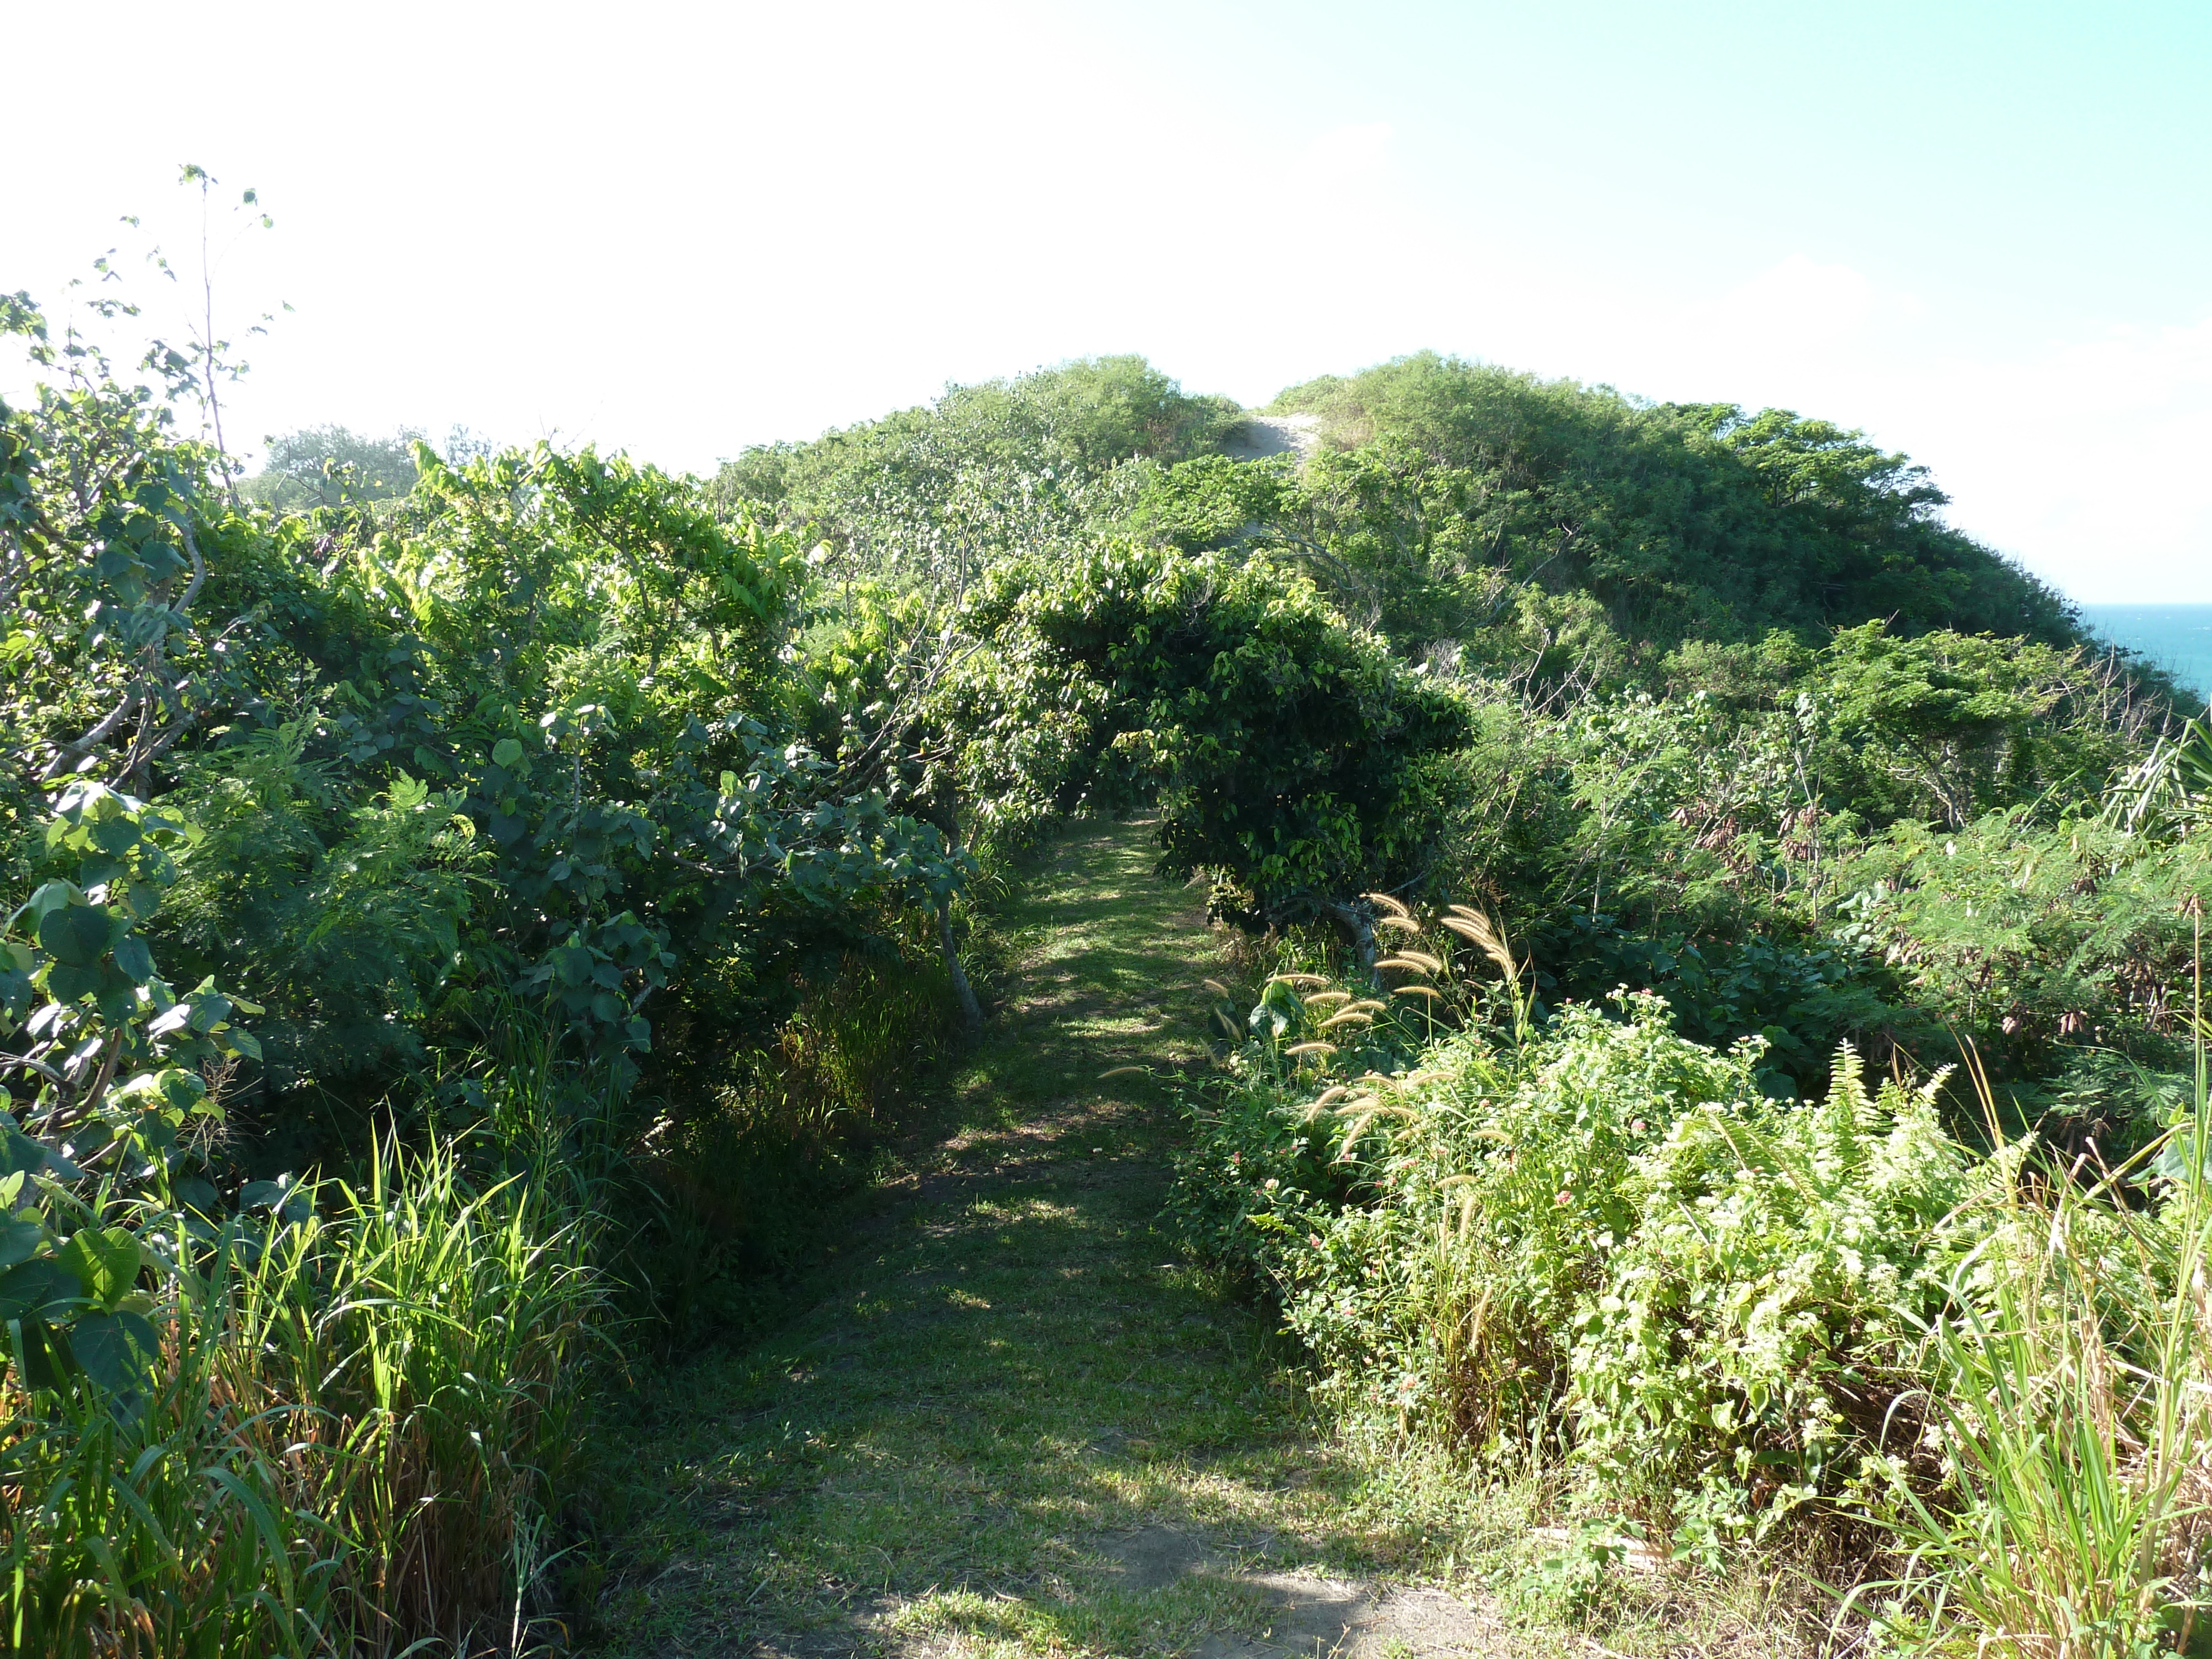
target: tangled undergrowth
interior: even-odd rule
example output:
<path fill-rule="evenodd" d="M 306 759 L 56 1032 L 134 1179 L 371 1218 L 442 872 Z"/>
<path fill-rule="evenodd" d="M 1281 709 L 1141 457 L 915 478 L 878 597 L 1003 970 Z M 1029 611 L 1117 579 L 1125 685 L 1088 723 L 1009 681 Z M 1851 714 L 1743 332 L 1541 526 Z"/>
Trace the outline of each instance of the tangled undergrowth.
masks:
<path fill-rule="evenodd" d="M 2203 1298 L 2212 1220 L 2203 1080 L 2153 1146 L 2115 1170 L 2002 1131 L 1985 1084 L 1988 1123 L 1972 1141 L 1946 1119 L 1945 1075 L 1875 1079 L 1847 1045 L 1817 1101 L 1765 1093 L 1758 1038 L 1717 1050 L 1677 1034 L 1662 999 L 1641 991 L 1533 1018 L 1526 964 L 1488 915 L 1462 906 L 1426 920 L 1376 894 L 1390 951 L 1365 971 L 1281 971 L 1246 998 L 1212 983 L 1221 1078 L 1200 1093 L 1176 1201 L 1187 1233 L 1206 1255 L 1267 1291 L 1311 1358 L 1318 1392 L 1347 1419 L 1455 1449 L 1477 1470 L 1546 1470 L 1558 1513 L 1593 1577 L 1632 1539 L 1681 1571 L 1722 1573 L 1773 1553 L 1863 1580 L 1832 1611 L 1863 1641 L 1903 1650 L 1989 1642 L 2025 1655 L 2136 1654 L 2176 1639 L 2200 1617 L 2204 1495 L 2212 1492 L 2212 1324 Z"/>

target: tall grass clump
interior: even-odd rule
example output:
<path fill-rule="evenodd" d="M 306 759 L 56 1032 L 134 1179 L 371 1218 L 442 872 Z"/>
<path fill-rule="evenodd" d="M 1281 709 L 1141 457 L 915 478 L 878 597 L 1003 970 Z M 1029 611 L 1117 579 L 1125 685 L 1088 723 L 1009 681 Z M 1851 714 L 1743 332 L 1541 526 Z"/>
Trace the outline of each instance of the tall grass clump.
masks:
<path fill-rule="evenodd" d="M 574 1447 L 569 1416 L 578 1369 L 590 1360 L 605 1297 L 585 1226 L 562 1218 L 518 1182 L 475 1188 L 448 1146 L 413 1152 L 380 1145 L 361 1182 L 301 1185 L 272 1197 L 264 1213 L 212 1225 L 182 1210 L 140 1232 L 161 1285 L 143 1304 L 160 1335 L 159 1357 L 140 1388 L 115 1395 L 82 1376 L 55 1388 L 36 1386 L 19 1347 L 5 1385 L 0 1465 L 0 1623 L 12 1651 L 40 1655 L 217 1656 L 512 1651 L 537 1618 L 550 1527 Z"/>
<path fill-rule="evenodd" d="M 1928 1334 L 1931 1442 L 1942 1449 L 1948 1480 L 1930 1498 L 1901 1480 L 1892 1524 L 1906 1571 L 1890 1583 L 1881 1621 L 1932 1650 L 1954 1638 L 1971 1650 L 2041 1659 L 2124 1659 L 2190 1645 L 2206 1633 L 2206 1556 L 2212 1537 L 2212 1103 L 2208 1097 L 2200 989 L 2194 1101 L 2160 1146 L 2118 1171 L 2087 1169 L 2088 1159 L 2039 1170 L 2014 1146 L 1988 1234 L 1959 1268 L 1949 1308 Z"/>

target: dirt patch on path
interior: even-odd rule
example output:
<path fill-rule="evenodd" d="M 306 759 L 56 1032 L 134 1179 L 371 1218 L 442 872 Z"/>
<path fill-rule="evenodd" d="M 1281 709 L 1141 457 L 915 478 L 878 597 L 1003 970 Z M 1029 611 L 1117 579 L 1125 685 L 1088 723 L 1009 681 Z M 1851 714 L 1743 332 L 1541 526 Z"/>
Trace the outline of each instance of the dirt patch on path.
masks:
<path fill-rule="evenodd" d="M 1252 416 L 1234 429 L 1223 445 L 1223 453 L 1231 459 L 1251 460 L 1293 453 L 1303 458 L 1311 453 L 1319 445 L 1319 418 L 1308 414 L 1280 416 Z"/>
<path fill-rule="evenodd" d="M 1166 1527 L 1150 1527 L 1117 1542 L 1109 1553 L 1127 1589 L 1148 1594 L 1166 1590 L 1188 1576 L 1211 1576 L 1253 1592 L 1265 1623 L 1247 1633 L 1214 1632 L 1198 1647 L 1194 1659 L 1382 1659 L 1382 1656 L 1498 1656 L 1511 1652 L 1504 1626 L 1492 1611 L 1440 1589 L 1409 1588 L 1376 1591 L 1356 1581 L 1315 1574 L 1257 1571 L 1213 1548 L 1205 1536 Z"/>

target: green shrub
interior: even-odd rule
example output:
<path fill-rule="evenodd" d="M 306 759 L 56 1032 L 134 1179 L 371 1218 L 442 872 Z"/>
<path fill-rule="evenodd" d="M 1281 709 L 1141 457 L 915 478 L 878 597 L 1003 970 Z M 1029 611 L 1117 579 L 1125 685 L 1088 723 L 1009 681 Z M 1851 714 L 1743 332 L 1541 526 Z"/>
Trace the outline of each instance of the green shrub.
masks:
<path fill-rule="evenodd" d="M 1899 825 L 1851 857 L 1842 877 L 1856 890 L 1840 908 L 1839 939 L 1855 951 L 1883 962 L 1899 981 L 1900 1002 L 1968 1030 L 2000 1079 L 2060 1074 L 2082 1050 L 2105 1048 L 2167 1069 L 2183 1065 L 2187 1050 L 2188 994 L 2193 950 L 2190 910 L 2212 894 L 2212 838 L 2132 836 L 2091 818 L 2042 825 L 2018 809 L 1982 817 L 1954 833 L 1919 824 Z"/>
<path fill-rule="evenodd" d="M 1624 1188 L 1632 1218 L 1606 1260 L 1603 1285 L 1581 1302 L 1567 1405 L 1577 1459 L 1598 1486 L 1671 1522 L 1676 1542 L 1716 1566 L 1727 1540 L 1762 1536 L 1802 1504 L 1869 1495 L 1882 1467 L 1868 1462 L 1922 1382 L 1920 1334 L 1948 1304 L 1948 1263 L 1973 1239 L 1975 1221 L 1957 1212 L 1989 1184 L 1992 1173 L 1944 1133 L 1936 1101 L 1940 1079 L 1910 1091 L 1888 1079 L 1870 1096 L 1857 1055 L 1844 1049 L 1824 1101 L 1802 1106 L 1753 1099 L 1706 1104 L 1678 1118 L 1656 1146 L 1638 1156 Z"/>
<path fill-rule="evenodd" d="M 1517 1038 L 1478 1024 L 1389 1060 L 1368 1030 L 1358 1054 L 1316 1053 L 1305 1025 L 1267 1032 L 1237 1057 L 1182 1171 L 1178 1204 L 1195 1243 L 1267 1282 L 1314 1359 L 1322 1394 L 1349 1412 L 1451 1438 L 1486 1456 L 1566 1458 L 1589 1505 L 1634 1517 L 1707 1560 L 1733 1540 L 1764 1537 L 1807 1503 L 1862 1500 L 1882 1479 L 1876 1452 L 1891 1406 L 1918 1385 L 1918 1332 L 1947 1305 L 1946 1268 L 1974 1237 L 1968 1200 L 1988 1177 L 1942 1129 L 1934 1085 L 1868 1092 L 1856 1054 L 1842 1051 L 1825 1102 L 1811 1106 L 1765 1097 L 1756 1039 L 1723 1053 L 1677 1035 L 1659 998 L 1624 993 L 1614 1017 L 1577 1005 Z M 1409 978 L 1419 964 L 1410 946 L 1381 971 Z M 1473 1009 L 1464 991 L 1430 1006 Z M 1338 1006 L 1310 986 L 1303 1006 Z"/>
<path fill-rule="evenodd" d="M 1407 671 L 1376 637 L 1348 625 L 1303 574 L 1285 564 L 1109 541 L 1054 565 L 1008 564 L 972 607 L 976 624 L 1029 672 L 998 677 L 975 693 L 969 726 L 994 732 L 1068 726 L 1066 770 L 1049 782 L 1064 808 L 1087 802 L 1109 810 L 1150 799 L 1158 802 L 1163 874 L 1212 873 L 1216 909 L 1255 926 L 1319 915 L 1341 918 L 1363 886 L 1398 884 L 1421 866 L 1442 829 L 1446 757 L 1466 732 L 1467 708 L 1455 694 Z"/>

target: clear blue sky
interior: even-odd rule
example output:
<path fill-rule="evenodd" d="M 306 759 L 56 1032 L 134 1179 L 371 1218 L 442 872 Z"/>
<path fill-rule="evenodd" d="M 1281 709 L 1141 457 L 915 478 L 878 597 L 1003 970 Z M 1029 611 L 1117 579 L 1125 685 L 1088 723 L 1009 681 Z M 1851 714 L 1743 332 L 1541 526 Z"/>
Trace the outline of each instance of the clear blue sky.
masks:
<path fill-rule="evenodd" d="M 1097 351 L 1139 350 L 1191 386 L 1261 403 L 1285 384 L 1428 346 L 1656 397 L 1778 404 L 1859 425 L 1934 466 L 1958 522 L 2087 600 L 2212 598 L 2212 5 L 1217 4 L 431 6 L 38 5 L 9 7 L 11 127 L 29 149 L 0 228 L 0 286 L 52 296 L 140 211 L 177 253 L 189 238 L 173 173 L 185 159 L 261 191 L 278 228 L 219 247 L 219 301 L 240 323 L 280 299 L 297 307 L 256 350 L 237 418 L 251 435 L 326 418 L 370 429 L 465 422 L 505 439 L 554 432 L 684 466 L 926 398 L 941 386 Z"/>

